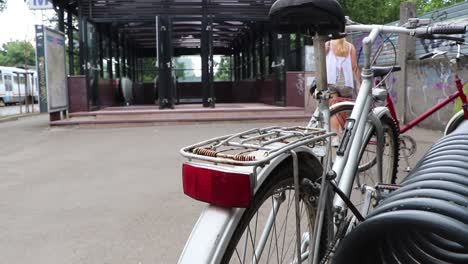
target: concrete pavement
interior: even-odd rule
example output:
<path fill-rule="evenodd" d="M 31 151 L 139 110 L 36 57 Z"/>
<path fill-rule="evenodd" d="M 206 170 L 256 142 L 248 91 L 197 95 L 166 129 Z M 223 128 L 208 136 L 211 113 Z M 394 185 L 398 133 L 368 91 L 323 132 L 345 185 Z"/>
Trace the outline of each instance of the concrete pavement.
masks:
<path fill-rule="evenodd" d="M 90 264 L 115 263 L 175 263 L 204 204 L 188 199 L 182 192 L 180 169 L 183 160 L 177 152 L 181 147 L 204 139 L 258 126 L 269 126 L 273 123 L 243 122 L 121 128 L 77 129 L 48 127 L 47 116 L 42 115 L 0 124 L 1 155 L 0 160 L 0 254 L 3 263 L 86 263 Z M 416 134 L 419 145 L 418 158 L 436 140 L 441 137 L 441 132 L 418 129 L 411 134 Z"/>
<path fill-rule="evenodd" d="M 27 113 L 31 112 L 32 114 L 33 109 L 31 105 L 30 106 L 29 104 L 27 108 L 26 105 L 13 105 L 11 106 L 4 106 L 0 107 L 0 117 L 10 116 L 13 115 L 17 115 L 21 113 Z M 36 104 L 34 106 L 34 112 L 38 113 L 39 111 L 39 106 L 40 105 Z"/>

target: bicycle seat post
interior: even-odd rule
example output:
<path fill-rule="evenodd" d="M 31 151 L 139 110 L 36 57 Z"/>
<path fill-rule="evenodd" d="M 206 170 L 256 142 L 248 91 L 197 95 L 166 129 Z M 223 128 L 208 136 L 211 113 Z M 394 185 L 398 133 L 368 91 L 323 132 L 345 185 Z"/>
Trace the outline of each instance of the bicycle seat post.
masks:
<path fill-rule="evenodd" d="M 328 38 L 326 36 L 320 35 L 317 33 L 314 38 L 314 47 L 315 61 L 317 76 L 316 74 L 317 91 L 324 91 L 327 89 L 327 85 L 326 62 L 326 55 L 325 44 Z"/>

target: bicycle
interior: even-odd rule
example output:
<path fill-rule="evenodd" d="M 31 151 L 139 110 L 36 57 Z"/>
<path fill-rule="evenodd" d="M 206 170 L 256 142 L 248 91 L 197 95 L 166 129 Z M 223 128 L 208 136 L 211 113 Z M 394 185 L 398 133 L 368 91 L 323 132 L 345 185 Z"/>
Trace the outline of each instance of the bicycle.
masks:
<path fill-rule="evenodd" d="M 463 38 L 442 35 L 438 36 L 431 35 L 425 37 L 433 39 L 441 39 L 454 41 L 453 45 L 457 45 L 457 52 L 455 58 L 449 59 L 446 51 L 435 50 L 431 52 L 424 54 L 419 57 L 420 60 L 431 58 L 433 59 L 444 55 L 449 62 L 452 73 L 455 86 L 457 91 L 447 97 L 442 101 L 431 107 L 406 125 L 402 126 L 399 119 L 391 96 L 387 94 L 385 102 L 390 111 L 392 117 L 395 121 L 400 135 L 399 138 L 402 153 L 407 165 L 406 172 L 411 170 L 408 159 L 416 152 L 416 141 L 410 136 L 405 134 L 410 130 L 447 105 L 455 100 L 460 99 L 463 108 L 451 118 L 446 127 L 444 134 L 447 135 L 456 129 L 463 120 L 468 120 L 468 106 L 467 97 L 463 90 L 463 85 L 458 73 L 458 69 L 461 53 L 461 45 L 465 44 Z M 390 73 L 400 71 L 402 67 L 394 66 L 386 67 L 372 67 L 376 81 L 375 89 L 382 89 L 387 90 L 385 79 L 387 78 Z M 343 112 L 350 112 L 353 107 L 353 102 L 348 102 L 332 107 L 336 116 Z M 375 163 L 375 160 L 369 164 Z"/>
<path fill-rule="evenodd" d="M 277 22 L 277 28 L 296 33 L 298 28 L 307 29 L 309 34 L 313 33 L 316 64 L 318 69 L 317 88 L 314 96 L 318 101 L 318 107 L 307 127 L 273 127 L 251 130 L 207 140 L 181 149 L 181 154 L 189 160 L 183 164 L 182 172 L 184 192 L 192 198 L 209 203 L 198 220 L 179 259 L 179 263 L 238 263 L 250 262 L 254 263 L 274 261 L 280 263 L 300 263 L 306 259 L 311 263 L 326 263 L 342 237 L 356 224 L 364 219 L 379 186 L 362 185 L 364 202 L 359 211 L 350 199 L 357 172 L 365 168 L 359 165 L 363 154 L 371 138 L 375 138 L 377 153 L 375 157 L 378 183 L 382 183 L 382 151 L 384 147 L 386 130 L 382 120 L 392 117 L 387 107 L 371 107 L 373 101 L 385 100 L 383 89 L 373 89 L 370 55 L 372 44 L 380 32 L 397 33 L 415 35 L 438 33 L 465 32 L 465 27 L 433 28 L 409 28 L 374 25 L 346 25 L 346 31 L 358 31 L 370 33 L 363 43 L 365 56 L 362 83 L 352 112 L 346 121 L 344 135 L 332 165 L 330 138 L 337 133 L 330 131 L 330 111 L 325 70 L 325 44 L 330 35 L 336 36 L 345 31 L 345 17 L 339 4 L 335 1 L 323 1 L 313 0 L 301 3 L 290 3 L 285 0 L 279 0 L 272 7 L 270 14 Z M 379 187 L 384 191 L 393 187 L 386 185 Z M 347 216 L 348 208 L 353 213 Z"/>

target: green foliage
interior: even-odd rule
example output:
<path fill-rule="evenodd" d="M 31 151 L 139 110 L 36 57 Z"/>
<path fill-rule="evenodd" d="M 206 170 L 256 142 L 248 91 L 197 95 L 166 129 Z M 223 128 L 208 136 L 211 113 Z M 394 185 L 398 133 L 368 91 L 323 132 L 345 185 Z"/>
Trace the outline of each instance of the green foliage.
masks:
<path fill-rule="evenodd" d="M 231 81 L 231 69 L 230 60 L 231 58 L 227 56 L 223 56 L 218 66 L 216 74 L 214 76 L 214 80 L 217 81 Z"/>
<path fill-rule="evenodd" d="M 345 10 L 346 15 L 350 16 L 351 19 L 357 22 L 369 24 L 373 23 L 378 24 L 383 24 L 398 20 L 399 20 L 399 16 L 400 4 L 406 1 L 400 0 L 387 0 L 383 1 L 367 0 L 339 0 L 342 6 Z M 408 0 L 416 3 L 417 11 L 418 15 L 457 3 L 467 1 L 465 0 Z"/>
<path fill-rule="evenodd" d="M 155 67 L 156 59 L 154 58 L 144 58 L 143 63 L 143 82 L 153 82 L 155 78 L 157 76 L 156 65 Z"/>
<path fill-rule="evenodd" d="M 177 79 L 184 79 L 186 77 L 186 73 L 185 64 L 182 62 L 176 61 L 175 64 L 175 75 Z"/>
<path fill-rule="evenodd" d="M 465 0 L 413 0 L 413 2 L 416 2 L 418 13 L 418 14 L 422 14 L 431 11 L 441 8 L 449 6 L 458 3 L 467 1 Z"/>
<path fill-rule="evenodd" d="M 12 41 L 3 44 L 0 50 L 0 66 L 5 66 L 30 65 L 35 65 L 35 50 L 33 46 L 30 42 L 24 41 Z"/>

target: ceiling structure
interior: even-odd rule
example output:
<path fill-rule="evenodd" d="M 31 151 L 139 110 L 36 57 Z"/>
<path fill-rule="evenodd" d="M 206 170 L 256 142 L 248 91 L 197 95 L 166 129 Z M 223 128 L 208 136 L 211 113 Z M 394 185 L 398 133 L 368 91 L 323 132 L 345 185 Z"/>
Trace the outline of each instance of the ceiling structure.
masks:
<path fill-rule="evenodd" d="M 96 24 L 111 24 L 133 42 L 136 47 L 150 51 L 156 48 L 156 16 L 170 15 L 172 23 L 172 44 L 176 54 L 187 53 L 199 53 L 202 33 L 202 22 L 204 18 L 211 22 L 213 47 L 215 53 L 225 53 L 232 49 L 235 40 L 253 28 L 259 23 L 268 21 L 268 11 L 275 0 L 67 0 L 61 1 L 57 0 L 53 2 L 64 4 L 65 8 L 69 10 L 75 10 L 76 14 L 84 17 Z"/>

